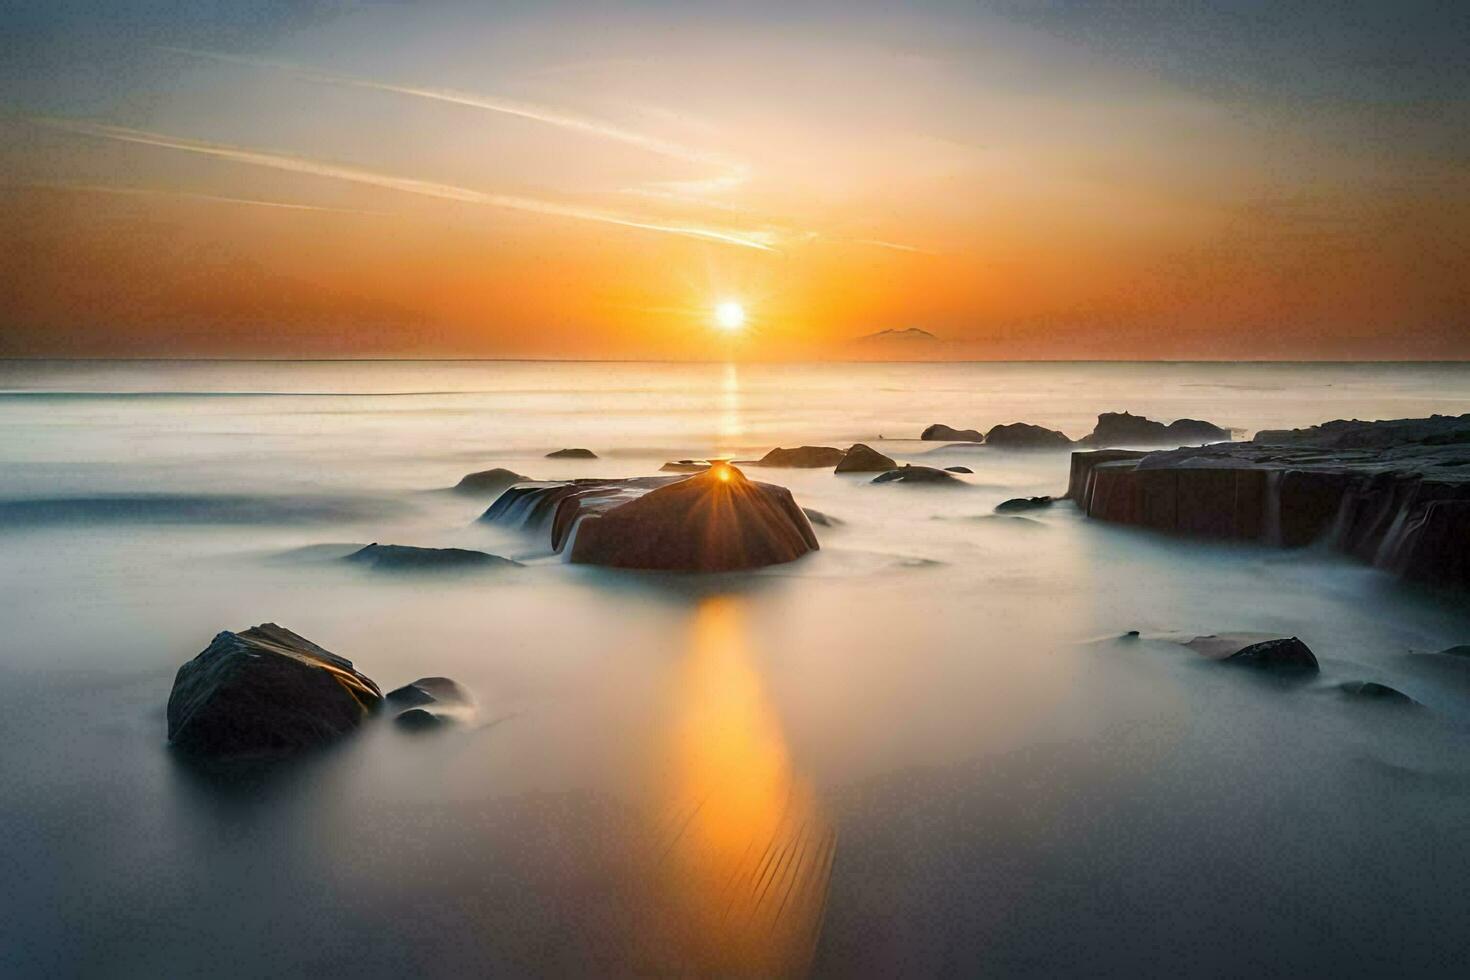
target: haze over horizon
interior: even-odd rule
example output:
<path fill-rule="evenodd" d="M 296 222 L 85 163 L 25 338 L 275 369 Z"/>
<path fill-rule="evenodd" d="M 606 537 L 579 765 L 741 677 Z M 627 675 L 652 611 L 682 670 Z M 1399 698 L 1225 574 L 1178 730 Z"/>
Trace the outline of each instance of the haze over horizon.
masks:
<path fill-rule="evenodd" d="M 229 5 L 75 2 L 6 13 L 0 73 L 0 356 L 796 358 L 891 356 L 852 348 L 860 336 L 916 328 L 937 335 L 935 359 L 1458 359 L 1470 344 L 1470 5 L 1434 0 L 1395 4 L 1286 2 L 938 3 L 897 11 L 875 4 L 626 5 L 267 4 L 246 12 Z"/>

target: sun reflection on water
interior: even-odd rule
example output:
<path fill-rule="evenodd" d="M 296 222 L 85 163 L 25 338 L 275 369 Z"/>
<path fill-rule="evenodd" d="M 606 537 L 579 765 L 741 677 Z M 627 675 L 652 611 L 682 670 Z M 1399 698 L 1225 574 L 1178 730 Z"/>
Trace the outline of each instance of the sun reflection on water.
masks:
<path fill-rule="evenodd" d="M 747 644 L 740 599 L 726 596 L 706 599 L 694 614 L 690 652 L 678 675 L 668 772 L 670 803 L 657 836 L 658 955 L 675 957 L 675 963 L 648 963 L 653 968 L 735 975 L 796 975 L 806 971 L 819 936 L 837 837 L 822 813 L 811 787 L 794 770 L 778 719 L 767 698 Z"/>

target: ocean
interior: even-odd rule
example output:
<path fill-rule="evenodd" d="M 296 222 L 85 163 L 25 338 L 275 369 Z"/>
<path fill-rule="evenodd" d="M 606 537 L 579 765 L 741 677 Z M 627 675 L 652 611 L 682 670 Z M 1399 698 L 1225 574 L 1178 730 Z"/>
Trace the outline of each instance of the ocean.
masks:
<path fill-rule="evenodd" d="M 17 976 L 630 974 L 851 975 L 1461 975 L 1470 952 L 1470 674 L 1417 655 L 1470 642 L 1465 596 L 1410 586 L 1332 552 L 1192 541 L 1088 521 L 1066 502 L 1016 518 L 992 512 L 1003 499 L 1065 491 L 1069 455 L 919 442 L 930 422 L 969 428 L 1023 420 L 1084 436 L 1102 411 L 1211 420 L 1240 434 L 1326 421 L 1470 413 L 1470 364 L 959 363 L 794 365 L 464 361 L 0 361 L 0 870 L 0 975 Z M 837 521 L 816 529 L 822 549 L 793 563 L 744 574 L 660 575 L 568 565 L 529 534 L 475 520 L 492 501 L 447 490 L 468 472 L 502 466 L 536 478 L 653 475 L 665 461 L 864 442 L 901 461 L 972 468 L 959 490 L 882 484 L 825 470 L 748 469 Z M 476 723 L 418 737 L 377 721 L 329 752 L 224 777 L 169 749 L 163 712 L 175 670 L 223 631 L 276 622 L 347 658 L 386 690 L 425 675 L 452 676 L 478 698 Z M 1302 637 L 1323 664 L 1318 679 L 1293 685 L 1218 666 L 1169 643 L 1121 639 L 1130 631 L 1264 630 Z M 368 542 L 487 550 L 525 565 L 473 574 L 386 574 L 336 559 Z M 1402 712 L 1342 697 L 1342 682 L 1389 683 L 1424 705 Z M 596 460 L 545 459 L 563 447 L 588 447 Z"/>

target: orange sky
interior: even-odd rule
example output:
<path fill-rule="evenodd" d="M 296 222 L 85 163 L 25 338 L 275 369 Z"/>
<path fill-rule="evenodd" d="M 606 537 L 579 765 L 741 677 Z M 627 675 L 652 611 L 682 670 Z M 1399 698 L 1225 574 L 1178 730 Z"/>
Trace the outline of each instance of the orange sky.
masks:
<path fill-rule="evenodd" d="M 1002 3 L 898 12 L 847 5 L 819 16 L 754 5 L 741 16 L 643 5 L 575 17 L 544 4 L 511 13 L 417 6 L 340 8 L 316 18 L 260 26 L 138 21 L 122 32 L 80 21 L 35 24 L 0 131 L 0 355 L 762 357 L 893 356 L 852 339 L 881 329 L 923 328 L 941 339 L 901 348 L 912 356 L 999 358 L 1447 358 L 1470 352 L 1470 189 L 1463 92 L 1435 75 L 1375 79 L 1331 59 L 1334 42 L 1361 57 L 1358 35 L 1301 32 L 1298 75 L 1276 76 L 1249 59 L 1255 48 L 1225 33 L 1183 71 L 1144 56 L 1197 37 L 1183 23 L 1155 38 L 1113 37 L 1077 20 L 1024 18 Z M 729 298 L 745 304 L 749 327 L 732 340 L 712 327 L 712 307 Z"/>

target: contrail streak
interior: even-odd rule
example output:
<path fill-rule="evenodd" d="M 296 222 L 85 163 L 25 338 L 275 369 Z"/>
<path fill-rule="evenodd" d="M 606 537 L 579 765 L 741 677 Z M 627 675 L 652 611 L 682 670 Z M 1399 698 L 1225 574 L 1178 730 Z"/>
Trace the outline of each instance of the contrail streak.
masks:
<path fill-rule="evenodd" d="M 388 216 L 388 212 L 234 197 L 171 189 L 118 186 L 61 182 L 33 181 L 10 185 L 65 191 L 134 196 L 159 196 L 176 197 L 218 203 L 255 206 L 278 209 L 377 216 Z"/>
<path fill-rule="evenodd" d="M 301 79 L 318 83 L 393 93 L 479 109 L 532 120 L 637 147 L 661 155 L 744 172 L 744 166 L 708 152 L 676 143 L 600 120 L 576 115 L 555 108 L 501 97 L 476 94 L 441 88 L 402 85 L 329 72 L 309 67 L 218 52 L 163 46 L 165 51 L 224 63 L 279 70 Z"/>
<path fill-rule="evenodd" d="M 766 251 L 774 251 L 772 246 L 749 233 L 743 234 L 708 228 L 651 222 L 628 216 L 520 196 L 488 193 L 458 186 L 391 175 L 304 158 L 86 121 L 42 118 L 37 122 L 62 130 L 100 138 L 190 152 L 257 166 L 348 181 L 430 197 L 633 228 L 706 240 Z"/>

